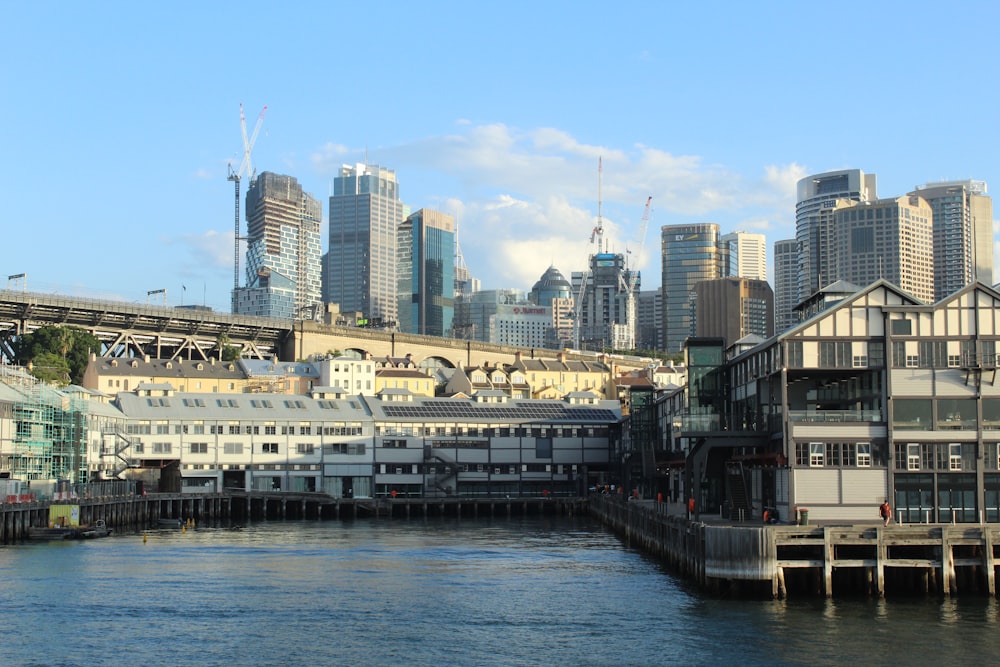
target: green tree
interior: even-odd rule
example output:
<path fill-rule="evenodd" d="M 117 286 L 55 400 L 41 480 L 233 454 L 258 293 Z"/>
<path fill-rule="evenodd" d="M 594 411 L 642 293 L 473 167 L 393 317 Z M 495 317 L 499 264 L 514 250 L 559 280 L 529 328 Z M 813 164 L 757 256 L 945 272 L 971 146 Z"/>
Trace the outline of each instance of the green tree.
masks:
<path fill-rule="evenodd" d="M 221 333 L 217 339 L 214 350 L 220 361 L 233 361 L 240 358 L 240 347 L 230 344 L 230 340 L 227 334 Z"/>
<path fill-rule="evenodd" d="M 15 346 L 15 361 L 26 366 L 30 363 L 34 369 L 33 374 L 40 379 L 58 384 L 81 383 L 92 352 L 100 355 L 101 349 L 100 340 L 82 328 L 70 326 L 46 326 L 20 337 Z M 59 378 L 51 377 L 54 372 Z"/>
<path fill-rule="evenodd" d="M 55 352 L 44 352 L 37 355 L 31 362 L 31 373 L 37 378 L 48 383 L 60 386 L 64 386 L 70 383 L 70 366 L 66 358 Z"/>

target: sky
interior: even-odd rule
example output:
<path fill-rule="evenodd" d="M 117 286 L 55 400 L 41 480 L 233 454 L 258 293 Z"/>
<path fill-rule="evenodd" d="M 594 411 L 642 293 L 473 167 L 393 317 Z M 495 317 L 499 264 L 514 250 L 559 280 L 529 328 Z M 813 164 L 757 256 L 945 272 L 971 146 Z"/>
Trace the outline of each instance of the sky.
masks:
<path fill-rule="evenodd" d="M 0 1 L 0 196 L 0 278 L 12 289 L 171 305 L 202 304 L 229 312 L 234 260 L 234 185 L 226 176 L 243 159 L 240 104 L 250 133 L 267 106 L 252 154 L 253 169 L 292 175 L 322 204 L 324 252 L 330 184 L 341 166 L 366 162 L 395 170 L 403 204 L 453 214 L 465 263 L 484 288 L 530 288 L 551 264 L 568 276 L 586 266 L 599 209 L 608 251 L 627 252 L 646 290 L 660 284 L 660 227 L 715 221 L 723 233 L 741 230 L 766 234 L 768 245 L 794 236 L 795 184 L 803 176 L 852 167 L 877 175 L 879 197 L 900 196 L 929 181 L 975 179 L 1000 188 L 996 28 L 1000 2 L 698 2 L 397 2 L 85 3 Z M 652 196 L 647 230 L 641 234 L 644 206 Z"/>

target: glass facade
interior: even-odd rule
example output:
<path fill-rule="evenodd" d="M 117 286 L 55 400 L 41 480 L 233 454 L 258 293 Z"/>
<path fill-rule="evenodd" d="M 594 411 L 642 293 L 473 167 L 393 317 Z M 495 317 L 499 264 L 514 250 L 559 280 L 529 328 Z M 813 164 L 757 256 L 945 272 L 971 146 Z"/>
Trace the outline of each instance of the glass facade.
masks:
<path fill-rule="evenodd" d="M 304 309 L 321 304 L 321 207 L 319 201 L 304 191 L 295 178 L 265 171 L 252 182 L 246 197 L 247 238 L 246 269 L 246 287 L 238 289 L 235 301 L 237 314 L 287 318 L 302 317 Z"/>
<path fill-rule="evenodd" d="M 454 314 L 455 259 L 454 222 L 452 216 L 432 210 L 422 209 L 409 216 L 398 228 L 398 274 L 397 287 L 400 330 L 407 332 L 442 337 L 451 333 Z"/>
<path fill-rule="evenodd" d="M 702 281 L 721 277 L 722 269 L 719 248 L 719 226 L 713 222 L 701 224 L 667 226 L 661 227 L 662 260 L 663 318 L 666 351 L 671 354 L 680 352 L 687 337 L 694 334 L 690 295 L 695 285 Z"/>
<path fill-rule="evenodd" d="M 338 304 L 342 312 L 359 312 L 368 319 L 381 321 L 387 327 L 394 326 L 397 320 L 397 275 L 398 227 L 404 218 L 404 205 L 399 199 L 398 186 L 394 172 L 377 166 L 360 164 L 353 167 L 345 166 L 334 180 L 334 192 L 329 201 L 329 250 L 325 258 L 323 298 L 326 302 Z"/>

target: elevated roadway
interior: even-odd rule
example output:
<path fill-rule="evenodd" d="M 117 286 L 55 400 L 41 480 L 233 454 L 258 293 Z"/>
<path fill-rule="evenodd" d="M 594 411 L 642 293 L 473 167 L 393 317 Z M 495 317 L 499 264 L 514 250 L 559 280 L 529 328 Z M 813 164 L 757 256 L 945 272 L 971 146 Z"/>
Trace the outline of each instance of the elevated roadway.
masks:
<path fill-rule="evenodd" d="M 411 357 L 419 365 L 452 367 L 491 364 L 513 363 L 519 354 L 524 358 L 555 358 L 560 351 L 540 348 L 519 348 L 459 339 L 451 339 L 323 324 L 313 321 L 235 315 L 197 308 L 161 306 L 12 290 L 0 290 L 0 356 L 10 363 L 14 358 L 14 343 L 18 336 L 48 325 L 73 325 L 88 331 L 102 342 L 101 355 L 107 357 L 179 358 L 204 360 L 218 356 L 217 344 L 223 336 L 247 358 L 273 358 L 288 361 L 337 352 L 357 356 L 371 355 L 373 359 Z M 627 357 L 615 359 L 615 365 L 623 368 L 642 367 L 642 360 Z M 568 359 L 596 360 L 596 353 L 567 354 Z"/>

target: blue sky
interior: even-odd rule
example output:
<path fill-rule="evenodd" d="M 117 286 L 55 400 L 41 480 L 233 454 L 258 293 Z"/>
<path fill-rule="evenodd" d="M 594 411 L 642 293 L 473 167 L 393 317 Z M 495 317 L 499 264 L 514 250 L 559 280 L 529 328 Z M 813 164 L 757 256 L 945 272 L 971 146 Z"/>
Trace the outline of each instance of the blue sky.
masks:
<path fill-rule="evenodd" d="M 877 174 L 879 196 L 899 196 L 928 181 L 974 178 L 998 188 L 997 6 L 989 2 L 691 3 L 643 2 L 121 3 L 17 3 L 5 0 L 0 38 L 0 222 L 4 239 L 0 278 L 25 272 L 27 289 L 144 302 L 148 291 L 166 289 L 168 304 L 202 303 L 228 311 L 233 277 L 233 184 L 226 179 L 228 163 L 242 157 L 238 106 L 244 103 L 250 132 L 263 105 L 268 107 L 253 154 L 254 168 L 293 175 L 326 207 L 331 180 L 340 165 L 367 161 L 396 170 L 403 201 L 414 211 L 425 206 L 456 215 L 465 262 L 485 286 L 528 289 L 551 263 L 568 276 L 585 265 L 597 212 L 598 156 L 603 156 L 603 216 L 609 248 L 638 255 L 645 289 L 659 285 L 659 230 L 662 225 L 717 221 L 723 231 L 765 232 L 769 243 L 794 236 L 795 182 L 804 175 L 853 167 Z M 644 245 L 637 237 L 647 196 L 654 198 Z"/>

